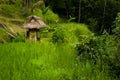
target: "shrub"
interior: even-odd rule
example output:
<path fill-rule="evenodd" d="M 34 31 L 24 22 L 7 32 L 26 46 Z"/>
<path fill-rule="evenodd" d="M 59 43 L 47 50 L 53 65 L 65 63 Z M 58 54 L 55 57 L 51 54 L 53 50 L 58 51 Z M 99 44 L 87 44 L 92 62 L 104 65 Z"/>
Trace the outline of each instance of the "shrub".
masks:
<path fill-rule="evenodd" d="M 120 67 L 119 63 L 120 63 L 119 57 L 120 59 L 120 57 L 118 53 L 119 53 L 118 48 L 119 50 L 118 43 L 116 43 L 114 36 L 110 35 L 109 35 L 106 33 L 102 34 L 104 35 L 96 36 L 92 36 L 94 37 L 85 42 L 77 44 L 76 47 L 76 49 L 78 52 L 80 62 L 84 62 L 83 63 L 87 61 L 87 60 L 91 61 L 91 63 L 95 66 L 101 71 L 105 71 L 109 73 L 109 76 L 114 77 L 115 77 L 119 78 L 120 74 L 119 76 L 120 70 L 119 72 Z"/>
<path fill-rule="evenodd" d="M 91 30 L 90 32 L 86 25 L 82 24 L 74 23 L 62 23 L 60 24 L 50 25 L 49 31 L 50 30 L 54 31 L 53 32 L 53 36 L 55 36 L 51 38 L 53 39 L 54 38 L 53 42 L 55 39 L 62 39 L 64 43 L 65 42 L 74 43 L 80 42 L 77 40 L 79 40 L 81 35 L 87 36 L 91 36 L 92 34 Z"/>
<path fill-rule="evenodd" d="M 34 15 L 40 16 L 45 22 L 49 24 L 50 23 L 55 23 L 59 22 L 60 19 L 58 15 L 54 13 L 51 9 L 48 8 L 48 10 L 44 13 L 43 14 L 44 10 L 45 9 L 46 9 L 44 6 L 43 9 L 35 9 L 34 11 Z"/>
<path fill-rule="evenodd" d="M 12 39 L 11 41 L 14 42 L 25 42 L 26 40 L 25 36 L 18 34 L 13 38 Z"/>
<path fill-rule="evenodd" d="M 56 31 L 53 32 L 52 38 L 52 42 L 56 43 L 57 42 L 64 43 L 65 41 L 65 32 L 62 28 L 58 28 L 54 30 Z"/>
<path fill-rule="evenodd" d="M 47 23 L 55 23 L 59 22 L 60 19 L 58 15 L 54 13 L 53 12 L 53 11 L 49 9 L 45 15 L 45 20 L 46 18 Z"/>
<path fill-rule="evenodd" d="M 120 11 L 117 15 L 116 19 L 115 20 L 116 27 L 120 26 Z"/>
<path fill-rule="evenodd" d="M 120 14 L 119 12 L 114 22 L 113 28 L 112 33 L 113 31 L 113 35 L 116 41 L 119 43 L 120 39 Z"/>

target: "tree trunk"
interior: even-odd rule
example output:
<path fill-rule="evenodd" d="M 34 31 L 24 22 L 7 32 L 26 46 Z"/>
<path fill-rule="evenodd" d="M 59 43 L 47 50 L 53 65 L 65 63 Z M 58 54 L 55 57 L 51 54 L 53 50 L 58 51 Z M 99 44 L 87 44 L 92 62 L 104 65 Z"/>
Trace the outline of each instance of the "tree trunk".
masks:
<path fill-rule="evenodd" d="M 104 4 L 103 17 L 102 24 L 100 32 L 101 34 L 103 31 L 105 26 L 104 25 L 105 18 L 106 10 L 107 0 L 104 0 Z"/>
<path fill-rule="evenodd" d="M 79 7 L 78 12 L 78 22 L 82 21 L 81 20 L 81 0 L 79 0 L 79 5 L 78 9 Z"/>
<path fill-rule="evenodd" d="M 68 1 L 67 0 L 63 1 L 65 2 L 66 12 L 66 16 L 68 20 L 69 18 L 69 10 Z"/>

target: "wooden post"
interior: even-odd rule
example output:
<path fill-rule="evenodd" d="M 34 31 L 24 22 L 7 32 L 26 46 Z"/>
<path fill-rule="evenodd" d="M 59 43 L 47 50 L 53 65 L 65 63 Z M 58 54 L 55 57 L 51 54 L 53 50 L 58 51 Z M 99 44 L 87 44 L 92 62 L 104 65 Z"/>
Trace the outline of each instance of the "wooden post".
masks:
<path fill-rule="evenodd" d="M 26 33 L 26 37 L 29 38 L 30 36 L 30 30 L 27 30 Z"/>
<path fill-rule="evenodd" d="M 34 36 L 34 40 L 37 41 L 37 31 L 35 29 L 34 33 L 35 35 Z"/>

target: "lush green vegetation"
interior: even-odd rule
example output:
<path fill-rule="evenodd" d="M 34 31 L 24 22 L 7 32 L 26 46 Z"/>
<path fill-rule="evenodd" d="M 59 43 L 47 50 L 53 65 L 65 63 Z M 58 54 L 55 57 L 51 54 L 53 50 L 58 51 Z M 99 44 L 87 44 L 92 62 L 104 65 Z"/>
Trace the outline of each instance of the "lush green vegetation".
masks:
<path fill-rule="evenodd" d="M 120 1 L 116 0 L 22 0 L 24 1 L 18 0 L 0 0 L 0 80 L 119 80 L 120 78 L 120 12 L 120 6 L 119 8 Z M 36 42 L 32 42 L 26 39 L 25 32 L 26 30 L 22 28 L 22 24 L 23 24 L 27 16 L 34 15 L 41 17 L 42 20 L 46 22 L 48 28 L 41 29 L 39 30 L 40 34 L 39 33 L 40 40 Z M 112 4 L 115 8 L 110 8 Z"/>
<path fill-rule="evenodd" d="M 76 52 L 74 49 L 74 47 L 68 44 L 58 44 L 56 45 L 47 41 L 44 40 L 39 43 L 20 43 L 8 43 L 1 45 L 0 46 L 1 51 L 0 54 L 0 61 L 1 59 L 0 66 L 1 66 L 0 69 L 1 70 L 0 75 L 0 79 L 3 80 L 27 80 L 25 79 L 34 80 L 40 80 L 38 79 L 45 80 L 87 80 L 85 79 L 94 80 L 114 80 L 106 73 L 108 73 L 107 70 L 103 70 L 101 71 L 96 67 L 100 67 L 97 65 L 93 65 L 91 61 L 89 60 L 82 62 L 76 54 Z"/>

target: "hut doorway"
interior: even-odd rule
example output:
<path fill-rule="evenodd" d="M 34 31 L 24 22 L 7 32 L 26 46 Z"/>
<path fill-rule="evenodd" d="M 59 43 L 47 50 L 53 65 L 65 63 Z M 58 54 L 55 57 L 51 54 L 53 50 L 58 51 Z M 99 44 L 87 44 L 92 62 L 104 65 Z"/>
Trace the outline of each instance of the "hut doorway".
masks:
<path fill-rule="evenodd" d="M 39 35 L 39 29 L 35 29 L 37 28 L 33 29 L 28 29 L 26 32 L 26 37 L 31 41 L 36 41 L 40 40 Z"/>

